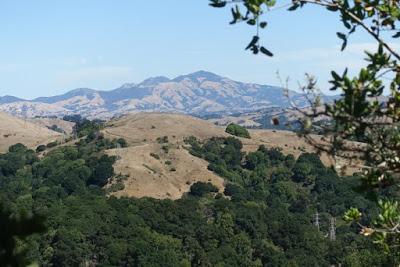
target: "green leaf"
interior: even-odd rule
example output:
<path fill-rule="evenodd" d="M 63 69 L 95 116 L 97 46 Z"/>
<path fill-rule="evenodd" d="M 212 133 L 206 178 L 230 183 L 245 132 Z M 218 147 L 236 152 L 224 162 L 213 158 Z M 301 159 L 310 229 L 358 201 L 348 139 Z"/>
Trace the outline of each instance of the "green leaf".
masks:
<path fill-rule="evenodd" d="M 276 0 L 268 0 L 270 1 L 265 1 L 265 3 L 268 7 L 272 7 L 275 6 L 276 2 Z"/>
<path fill-rule="evenodd" d="M 256 20 L 254 19 L 249 19 L 247 22 L 247 24 L 252 25 L 252 26 L 256 24 Z"/>
<path fill-rule="evenodd" d="M 398 32 L 394 35 L 391 37 L 395 38 L 399 38 L 400 36 L 400 31 Z"/>
<path fill-rule="evenodd" d="M 233 19 L 230 23 L 230 24 L 234 24 L 242 19 L 242 16 L 238 6 L 234 7 L 236 8 L 231 8 L 232 17 Z"/>
<path fill-rule="evenodd" d="M 247 50 L 253 47 L 258 43 L 259 39 L 259 37 L 257 36 L 253 36 L 253 39 L 252 40 L 245 49 L 246 50 Z"/>
<path fill-rule="evenodd" d="M 269 50 L 262 46 L 260 49 L 260 52 L 270 57 L 273 57 L 273 53 L 269 51 Z"/>
<path fill-rule="evenodd" d="M 329 6 L 328 5 L 327 10 L 334 12 L 338 11 L 339 10 L 338 7 L 334 6 Z"/>
<path fill-rule="evenodd" d="M 212 0 L 211 1 L 211 3 L 209 5 L 213 7 L 220 8 L 225 7 L 227 3 L 226 1 Z"/>
<path fill-rule="evenodd" d="M 252 50 L 253 54 L 258 54 L 259 50 L 258 46 L 256 45 L 255 45 L 251 47 L 251 52 Z"/>
<path fill-rule="evenodd" d="M 300 6 L 301 5 L 296 4 L 292 5 L 290 8 L 286 9 L 289 11 L 293 11 L 297 10 Z"/>
<path fill-rule="evenodd" d="M 342 41 L 343 39 L 343 45 L 342 43 L 341 51 L 342 51 L 346 48 L 347 44 L 347 36 L 345 34 L 338 32 L 337 31 L 337 35 Z"/>
<path fill-rule="evenodd" d="M 343 40 L 347 39 L 346 38 L 346 35 L 340 32 L 338 32 L 336 33 L 339 38 Z"/>
<path fill-rule="evenodd" d="M 340 82 L 341 79 L 339 75 L 334 71 L 331 71 L 331 74 L 334 79 L 334 80 L 338 81 L 339 80 Z"/>
<path fill-rule="evenodd" d="M 265 28 L 267 26 L 267 22 L 262 22 L 258 25 L 262 28 Z"/>
<path fill-rule="evenodd" d="M 343 219 L 348 222 L 356 221 L 360 219 L 362 215 L 360 211 L 358 209 L 354 208 L 351 208 L 344 214 Z"/>

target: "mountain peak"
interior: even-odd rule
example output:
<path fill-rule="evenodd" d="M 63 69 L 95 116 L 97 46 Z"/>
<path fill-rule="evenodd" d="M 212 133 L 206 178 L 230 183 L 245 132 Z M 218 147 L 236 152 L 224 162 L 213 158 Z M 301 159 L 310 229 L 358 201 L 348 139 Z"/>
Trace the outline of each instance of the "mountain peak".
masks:
<path fill-rule="evenodd" d="M 12 103 L 20 101 L 24 101 L 25 100 L 17 97 L 16 97 L 8 95 L 4 95 L 6 96 L 0 96 L 0 104 L 5 104 Z"/>
<path fill-rule="evenodd" d="M 62 95 L 60 95 L 49 97 L 40 97 L 33 100 L 34 102 L 38 102 L 49 103 L 49 104 L 58 102 L 59 101 L 66 100 L 73 97 L 78 96 L 88 96 L 92 97 L 97 91 L 93 89 L 87 88 L 78 88 L 73 90 L 72 90 Z"/>
<path fill-rule="evenodd" d="M 152 77 L 145 80 L 141 83 L 139 84 L 142 85 L 147 86 L 170 81 L 170 79 L 164 76 L 155 76 L 157 77 Z"/>
<path fill-rule="evenodd" d="M 200 70 L 201 71 L 194 72 L 189 74 L 176 77 L 174 80 L 175 81 L 179 82 L 185 79 L 195 80 L 204 79 L 211 81 L 222 81 L 220 80 L 224 78 L 223 77 L 211 72 Z"/>
<path fill-rule="evenodd" d="M 133 83 L 124 83 L 123 85 L 116 89 L 114 90 L 118 90 L 129 89 L 134 87 L 138 84 Z"/>
<path fill-rule="evenodd" d="M 88 88 L 79 88 L 72 90 L 67 93 L 67 94 L 72 95 L 82 95 L 91 94 L 96 92 L 96 90 Z"/>

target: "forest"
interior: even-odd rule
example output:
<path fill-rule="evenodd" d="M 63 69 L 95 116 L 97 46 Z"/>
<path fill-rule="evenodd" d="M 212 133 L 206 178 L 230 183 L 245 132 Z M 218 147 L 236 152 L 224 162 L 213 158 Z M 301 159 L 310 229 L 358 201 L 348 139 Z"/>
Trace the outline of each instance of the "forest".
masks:
<path fill-rule="evenodd" d="M 285 155 L 278 149 L 260 146 L 256 152 L 243 153 L 241 141 L 233 137 L 212 139 L 202 142 L 193 137 L 185 139 L 190 153 L 209 162 L 208 168 L 227 180 L 225 189 L 223 193 L 210 183 L 195 183 L 183 198 L 175 201 L 146 198 L 141 199 L 110 196 L 104 186 L 115 176 L 113 164 L 117 159 L 104 153 L 106 149 L 115 147 L 116 142 L 126 145 L 125 140 L 108 140 L 99 132 L 96 125 L 89 134 L 74 145 L 49 148 L 46 153 L 33 151 L 20 144 L 11 146 L 8 153 L 0 155 L 0 196 L 3 209 L 13 219 L 30 213 L 42 220 L 44 228 L 32 235 L 15 239 L 15 267 L 35 263 L 41 266 L 332 266 L 385 266 L 397 264 L 396 258 L 384 253 L 366 237 L 359 234 L 358 225 L 345 223 L 341 218 L 348 208 L 357 207 L 364 213 L 363 220 L 367 222 L 377 213 L 376 194 L 360 190 L 361 180 L 358 176 L 340 177 L 331 169 L 324 166 L 317 155 L 304 153 L 297 160 L 291 155 Z M 393 197 L 392 188 L 387 188 L 382 194 Z M 335 217 L 334 237 L 330 231 Z M 315 219 L 318 211 L 318 225 Z M 4 261 L 4 252 L 0 257 Z"/>

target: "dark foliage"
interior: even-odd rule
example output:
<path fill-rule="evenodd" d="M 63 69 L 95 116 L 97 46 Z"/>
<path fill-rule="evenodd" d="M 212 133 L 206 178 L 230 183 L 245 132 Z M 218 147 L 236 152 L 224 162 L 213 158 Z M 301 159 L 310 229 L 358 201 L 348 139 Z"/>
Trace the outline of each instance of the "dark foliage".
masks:
<path fill-rule="evenodd" d="M 353 189 L 360 183 L 357 177 L 340 178 L 332 171 L 324 167 L 314 154 L 305 154 L 296 160 L 291 156 L 285 156 L 278 150 L 261 146 L 257 151 L 246 154 L 241 151 L 242 143 L 234 138 L 213 138 L 203 144 L 192 137 L 185 141 L 192 144 L 190 152 L 209 160 L 210 168 L 228 180 L 224 194 L 216 194 L 217 188 L 209 183 L 194 183 L 186 197 L 177 201 L 110 197 L 102 187 L 113 174 L 113 163 L 116 159 L 103 154 L 105 149 L 115 147 L 115 142 L 96 134 L 79 141 L 76 145 L 56 148 L 39 160 L 34 152 L 21 145 L 13 146 L 8 153 L 0 156 L 0 195 L 9 206 L 11 217 L 21 213 L 45 216 L 47 230 L 43 234 L 24 237 L 15 235 L 13 239 L 18 251 L 27 250 L 23 258 L 25 262 L 36 262 L 42 266 L 75 266 L 84 265 L 111 266 L 328 266 L 341 264 L 345 266 L 380 266 L 393 263 L 357 233 L 357 229 L 349 227 L 340 220 L 340 216 L 345 209 L 354 205 L 361 206 L 370 211 L 376 208 L 372 202 L 362 196 L 356 197 Z M 330 216 L 337 216 L 337 241 L 331 242 L 326 236 Z M 316 209 L 321 213 L 321 227 L 320 231 L 312 224 Z M 8 241 L 1 240 L 2 249 Z M 11 257 L 17 259 L 16 254 Z"/>
<path fill-rule="evenodd" d="M 227 126 L 226 131 L 227 133 L 240 137 L 246 138 L 250 138 L 250 135 L 248 131 L 245 127 L 232 123 Z"/>
<path fill-rule="evenodd" d="M 190 187 L 190 191 L 189 194 L 193 196 L 201 197 L 204 196 L 209 193 L 214 193 L 218 192 L 218 188 L 211 183 L 210 182 L 204 183 L 206 182 L 196 182 Z"/>

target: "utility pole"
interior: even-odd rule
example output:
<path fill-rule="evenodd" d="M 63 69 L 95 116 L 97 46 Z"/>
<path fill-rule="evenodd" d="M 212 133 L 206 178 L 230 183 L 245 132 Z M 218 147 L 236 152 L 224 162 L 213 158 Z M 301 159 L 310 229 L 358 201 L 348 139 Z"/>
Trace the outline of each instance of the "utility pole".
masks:
<path fill-rule="evenodd" d="M 317 228 L 319 232 L 320 230 L 320 220 L 318 211 L 317 209 L 315 216 L 314 224 Z"/>
<path fill-rule="evenodd" d="M 335 241 L 336 239 L 336 219 L 332 217 L 330 221 L 330 226 L 329 237 L 331 241 Z"/>

